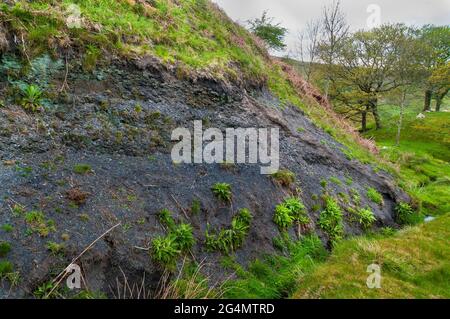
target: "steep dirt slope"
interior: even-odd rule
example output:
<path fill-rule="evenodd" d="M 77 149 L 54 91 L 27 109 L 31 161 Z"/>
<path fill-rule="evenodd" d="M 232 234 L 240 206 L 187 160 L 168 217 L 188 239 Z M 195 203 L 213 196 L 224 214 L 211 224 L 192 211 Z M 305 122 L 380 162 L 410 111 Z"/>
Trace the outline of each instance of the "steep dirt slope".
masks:
<path fill-rule="evenodd" d="M 73 73 L 69 81 L 74 91 L 52 111 L 29 115 L 19 107 L 11 105 L 0 110 L 1 133 L 0 142 L 1 215 L 0 223 L 14 225 L 13 233 L 1 233 L 0 238 L 14 243 L 9 258 L 24 277 L 22 284 L 11 292 L 4 287 L 2 296 L 27 296 L 39 284 L 49 279 L 103 232 L 118 223 L 122 224 L 93 247 L 81 260 L 89 288 L 108 292 L 122 268 L 133 279 L 146 272 L 149 283 L 155 285 L 161 274 L 147 252 L 134 247 L 149 247 L 152 238 L 164 232 L 155 215 L 163 208 L 171 209 L 179 219 L 193 224 L 198 242 L 193 253 L 199 261 L 205 257 L 210 262 L 219 261 L 219 253 L 206 253 L 202 242 L 207 223 L 213 228 L 228 226 L 234 213 L 241 208 L 248 208 L 254 216 L 249 235 L 243 247 L 236 252 L 237 260 L 244 264 L 262 253 L 273 252 L 272 239 L 280 232 L 272 221 L 274 208 L 286 195 L 299 193 L 313 221 L 317 220 L 319 211 L 313 211 L 313 206 L 321 203 L 322 188 L 320 181 L 335 176 L 343 182 L 341 186 L 328 182 L 327 191 L 339 198 L 338 193 L 350 194 L 350 189 L 356 189 L 361 195 L 361 207 L 370 206 L 377 218 L 377 226 L 394 226 L 393 211 L 395 203 L 407 200 L 407 196 L 394 187 L 389 177 L 357 162 L 347 160 L 340 150 L 341 146 L 328 135 L 317 128 L 295 107 L 280 108 L 267 92 L 254 92 L 253 96 L 238 90 L 225 90 L 217 83 L 180 81 L 150 66 L 124 64 L 105 69 L 105 79 L 101 81 L 83 74 Z M 170 132 L 175 127 L 192 127 L 192 120 L 203 120 L 206 126 L 224 129 L 228 127 L 280 127 L 280 166 L 295 172 L 298 183 L 288 188 L 279 185 L 269 177 L 260 174 L 259 165 L 238 165 L 231 167 L 203 164 L 173 164 L 170 155 Z M 29 226 L 22 215 L 14 216 L 11 208 L 20 203 L 26 211 L 39 210 L 55 223 L 55 230 L 45 237 L 27 233 Z M 232 205 L 221 204 L 212 194 L 211 188 L 217 181 L 231 184 L 233 196 Z M 48 241 L 61 242 L 61 234 L 68 234 L 65 257 L 55 257 L 44 247 Z M 384 205 L 380 206 L 369 201 L 364 195 L 368 186 L 374 187 L 383 195 Z M 70 192 L 75 189 L 87 196 L 76 205 L 71 204 Z M 93 171 L 81 175 L 74 172 L 74 166 L 87 163 Z M 346 233 L 357 234 L 362 232 L 356 223 L 345 222 Z M 201 202 L 201 212 L 197 215 L 190 214 L 191 203 L 196 199 Z M 350 178 L 354 181 L 351 186 L 346 185 L 345 180 Z M 138 113 L 135 108 L 138 103 L 143 108 Z M 317 229 L 325 242 L 327 236 Z M 187 212 L 187 219 L 181 208 Z"/>
<path fill-rule="evenodd" d="M 164 269 L 153 260 L 148 249 L 154 237 L 167 233 L 156 216 L 163 208 L 173 211 L 176 221 L 192 224 L 197 242 L 188 257 L 209 264 L 202 270 L 214 280 L 226 279 L 230 275 L 220 264 L 222 253 L 206 251 L 205 231 L 228 227 L 239 209 L 248 208 L 254 216 L 242 247 L 231 253 L 242 266 L 262 254 L 275 252 L 271 241 L 281 233 L 273 220 L 275 206 L 289 196 L 298 196 L 305 205 L 311 222 L 306 232 L 316 232 L 326 246 L 330 247 L 329 236 L 316 225 L 326 196 L 335 198 L 343 210 L 345 233 L 349 235 L 364 233 L 361 225 L 354 221 L 353 211 L 366 207 L 371 209 L 376 217 L 374 229 L 386 226 L 396 227 L 393 208 L 400 202 L 409 201 L 408 196 L 398 188 L 388 174 L 349 158 L 346 148 L 316 126 L 300 109 L 274 92 L 276 76 L 267 82 L 238 79 L 234 81 L 200 71 L 180 75 L 179 68 L 171 67 L 148 54 L 114 57 L 87 70 L 85 61 L 91 57 L 84 47 L 56 48 L 51 59 L 40 51 L 32 56 L 24 49 L 23 30 L 18 31 L 7 14 L 12 14 L 37 28 L 50 11 L 27 11 L 22 8 L 11 10 L 6 8 L 0 16 L 5 20 L 0 29 L 2 68 L 0 83 L 0 220 L 0 241 L 10 243 L 10 251 L 0 258 L 0 262 L 9 261 L 22 279 L 13 287 L 7 277 L 1 279 L 0 297 L 32 297 L 36 289 L 54 278 L 93 241 L 115 225 L 121 224 L 103 237 L 77 261 L 83 272 L 87 290 L 103 292 L 113 298 L 117 283 L 125 275 L 131 284 L 143 281 L 149 294 L 155 291 Z M 296 182 L 290 185 L 282 185 L 270 176 L 260 175 L 260 165 L 179 164 L 172 161 L 170 154 L 173 144 L 170 140 L 172 130 L 178 127 L 192 128 L 194 120 L 202 120 L 204 128 L 271 127 L 280 128 L 280 152 L 281 168 L 295 172 Z M 31 74 L 36 74 L 27 82 L 38 82 L 46 75 L 48 104 L 42 112 L 24 111 L 16 83 Z M 218 200 L 210 190 L 214 183 L 231 184 L 232 203 L 224 203 Z M 376 189 L 384 197 L 381 205 L 370 200 L 366 194 L 369 187 Z M 55 71 L 40 73 L 30 66 L 44 64 L 47 71 L 54 62 L 60 65 Z M 247 34 L 222 16 L 220 21 L 235 33 Z M 304 96 L 296 96 L 312 108 L 321 107 Z M 90 24 L 86 34 L 96 34 L 101 27 Z M 288 232 L 293 240 L 300 235 L 294 226 Z M 80 34 L 70 34 L 72 43 L 80 40 Z M 269 67 L 262 71 L 275 67 L 269 58 L 263 57 Z M 200 212 L 191 209 L 196 200 L 200 205 Z M 106 55 L 111 54 L 109 46 L 101 52 Z M 12 81 L 11 70 L 16 71 L 16 79 Z M 52 44 L 65 38 L 56 36 Z M 184 7 L 175 0 L 176 9 Z M 175 1 L 157 1 L 171 4 Z M 237 62 L 233 67 L 240 70 Z M 121 10 L 130 10 L 124 5 Z M 112 39 L 115 35 L 105 34 Z"/>

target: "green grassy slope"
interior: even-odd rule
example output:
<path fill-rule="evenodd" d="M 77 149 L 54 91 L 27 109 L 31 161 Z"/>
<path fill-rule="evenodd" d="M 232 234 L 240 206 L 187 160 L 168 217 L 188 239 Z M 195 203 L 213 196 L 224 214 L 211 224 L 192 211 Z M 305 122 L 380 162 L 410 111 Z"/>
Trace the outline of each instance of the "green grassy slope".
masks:
<path fill-rule="evenodd" d="M 374 138 L 382 148 L 382 156 L 394 163 L 398 166 L 402 185 L 421 202 L 422 210 L 424 214 L 436 215 L 450 213 L 450 112 L 439 112 L 425 113 L 426 119 L 417 119 L 416 116 L 420 113 L 422 105 L 420 100 L 414 99 L 406 109 L 399 147 L 394 146 L 397 132 L 397 123 L 399 116 L 399 108 L 390 104 L 380 105 L 380 112 L 385 127 L 377 131 L 373 129 L 366 133 L 367 137 Z M 448 105 L 450 101 L 446 100 L 443 105 Z"/>
<path fill-rule="evenodd" d="M 449 247 L 450 229 L 450 215 L 444 215 L 429 223 L 414 227 L 404 229 L 391 237 L 378 239 L 358 238 L 342 242 L 336 248 L 327 262 L 321 265 L 308 275 L 300 278 L 297 291 L 293 294 L 293 298 L 450 298 L 450 251 Z M 367 267 L 374 263 L 381 266 L 381 289 L 369 289 L 366 284 L 367 277 L 371 274 L 367 272 Z"/>
<path fill-rule="evenodd" d="M 415 119 L 421 110 L 421 102 L 416 98 L 407 108 L 399 147 L 395 146 L 399 110 L 397 106 L 387 104 L 379 106 L 384 126 L 381 130 L 371 130 L 365 135 L 375 139 L 378 145 L 382 147 L 381 155 L 397 166 L 400 183 L 421 202 L 422 214 L 441 215 L 434 221 L 405 229 L 390 237 L 363 237 L 343 241 L 336 247 L 326 262 L 316 267 L 305 276 L 299 276 L 297 290 L 292 296 L 296 298 L 450 298 L 450 251 L 449 247 L 450 227 L 450 143 L 449 135 L 450 112 L 426 113 L 426 119 Z M 369 289 L 366 284 L 368 275 L 367 266 L 373 263 L 380 265 L 382 278 L 380 289 Z"/>

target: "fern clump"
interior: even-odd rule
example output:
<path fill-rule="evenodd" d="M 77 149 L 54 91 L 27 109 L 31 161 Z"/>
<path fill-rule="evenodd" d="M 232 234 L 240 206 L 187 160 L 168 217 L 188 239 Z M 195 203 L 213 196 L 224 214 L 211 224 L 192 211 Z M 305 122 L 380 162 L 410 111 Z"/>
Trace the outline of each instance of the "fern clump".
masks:
<path fill-rule="evenodd" d="M 193 229 L 191 225 L 189 224 L 182 223 L 175 228 L 172 233 L 173 236 L 176 244 L 180 251 L 188 251 L 192 248 L 195 243 L 195 239 L 193 233 Z"/>
<path fill-rule="evenodd" d="M 170 269 L 175 265 L 177 259 L 181 254 L 189 251 L 195 245 L 195 239 L 192 225 L 185 223 L 177 224 L 173 216 L 172 212 L 167 209 L 163 209 L 158 214 L 158 218 L 161 224 L 168 228 L 166 236 L 161 236 L 152 240 L 152 247 L 151 252 L 154 260 L 161 265 Z"/>
<path fill-rule="evenodd" d="M 306 225 L 310 223 L 310 220 L 308 216 L 304 205 L 299 199 L 294 197 L 291 197 L 284 200 L 284 202 L 276 206 L 273 221 L 277 224 L 280 229 L 284 229 L 288 228 L 293 225 L 294 221 L 301 225 Z"/>
<path fill-rule="evenodd" d="M 220 251 L 226 253 L 230 251 L 234 251 L 243 245 L 245 239 L 248 234 L 253 217 L 248 209 L 241 209 L 238 213 L 232 220 L 230 228 L 223 229 L 216 233 L 210 233 L 208 228 L 205 234 L 205 245 L 209 251 Z"/>
<path fill-rule="evenodd" d="M 326 201 L 325 209 L 321 213 L 318 222 L 319 227 L 327 233 L 332 243 L 333 244 L 337 242 L 342 239 L 344 232 L 343 219 L 343 215 L 341 210 L 337 202 L 333 198 L 329 197 Z"/>
<path fill-rule="evenodd" d="M 27 85 L 22 89 L 21 93 L 22 97 L 21 102 L 22 107 L 26 110 L 28 110 L 32 112 L 36 112 L 40 109 L 42 104 L 43 92 L 38 86 L 34 85 Z"/>
<path fill-rule="evenodd" d="M 179 248 L 174 237 L 170 236 L 164 237 L 158 237 L 152 240 L 152 255 L 155 261 L 159 263 L 164 266 L 171 267 L 175 264 L 177 258 L 180 252 Z"/>
<path fill-rule="evenodd" d="M 376 220 L 376 218 L 374 214 L 370 209 L 366 208 L 367 209 L 361 209 L 355 212 L 356 214 L 356 219 L 359 224 L 363 226 L 363 228 L 367 229 L 371 227 Z"/>
<path fill-rule="evenodd" d="M 225 202 L 227 202 L 231 201 L 232 196 L 230 184 L 226 183 L 216 183 L 212 188 L 212 190 L 215 196 L 219 199 Z"/>
<path fill-rule="evenodd" d="M 276 206 L 274 215 L 273 220 L 278 226 L 280 229 L 284 229 L 288 228 L 293 225 L 294 219 L 289 208 L 288 208 L 283 204 L 281 204 Z"/>
<path fill-rule="evenodd" d="M 170 229 L 174 229 L 176 224 L 174 219 L 172 215 L 172 212 L 167 209 L 162 209 L 158 214 L 158 218 L 161 224 L 169 228 Z"/>
<path fill-rule="evenodd" d="M 396 220 L 397 222 L 402 225 L 413 225 L 419 223 L 421 219 L 421 215 L 415 212 L 408 203 L 401 202 L 396 206 L 395 210 L 396 216 L 395 214 Z"/>

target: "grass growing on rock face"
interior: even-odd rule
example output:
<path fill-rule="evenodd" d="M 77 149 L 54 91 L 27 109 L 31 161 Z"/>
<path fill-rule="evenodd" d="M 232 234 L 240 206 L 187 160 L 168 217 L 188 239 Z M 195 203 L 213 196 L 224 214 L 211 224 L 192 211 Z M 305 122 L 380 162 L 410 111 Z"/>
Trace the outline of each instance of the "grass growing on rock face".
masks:
<path fill-rule="evenodd" d="M 330 180 L 329 178 L 330 182 L 331 182 L 339 186 L 343 185 L 342 184 L 341 180 L 338 178 L 334 176 L 332 176 L 331 178 L 330 176 Z"/>
<path fill-rule="evenodd" d="M 196 199 L 192 201 L 191 208 L 191 214 L 194 215 L 198 215 L 201 211 L 201 202 L 197 199 Z"/>
<path fill-rule="evenodd" d="M 369 187 L 366 194 L 369 199 L 374 203 L 378 204 L 379 205 L 383 205 L 383 198 L 381 194 L 375 189 L 371 187 Z"/>
<path fill-rule="evenodd" d="M 275 173 L 274 173 L 270 176 L 281 185 L 287 187 L 288 187 L 295 183 L 296 179 L 296 175 L 292 171 L 284 169 L 285 170 L 280 170 Z"/>
<path fill-rule="evenodd" d="M 161 224 L 167 227 L 167 232 L 166 236 L 160 236 L 152 240 L 151 247 L 151 254 L 153 259 L 159 264 L 169 270 L 173 269 L 179 256 L 183 253 L 188 252 L 194 245 L 196 241 L 193 232 L 193 227 L 189 224 L 185 223 L 177 224 L 173 216 L 172 212 L 166 209 L 162 209 L 158 214 L 158 217 Z"/>
<path fill-rule="evenodd" d="M 32 232 L 36 232 L 42 237 L 47 237 L 51 231 L 56 231 L 56 228 L 53 220 L 47 219 L 49 220 L 46 219 L 44 213 L 39 211 L 29 211 L 25 216 L 25 220 L 28 225 L 29 225 Z"/>
<path fill-rule="evenodd" d="M 8 232 L 12 232 L 14 229 L 14 227 L 12 225 L 8 224 L 3 224 L 0 228 L 4 231 L 10 233 Z"/>
<path fill-rule="evenodd" d="M 362 237 L 344 241 L 337 245 L 327 262 L 319 266 L 300 281 L 297 289 L 293 296 L 295 298 L 418 298 L 450 298 L 450 251 L 448 247 L 448 238 L 450 238 L 450 215 L 444 215 L 431 222 L 403 229 L 385 238 L 371 239 Z M 381 289 L 369 289 L 366 284 L 367 277 L 371 274 L 367 272 L 367 267 L 374 263 L 381 266 Z"/>
<path fill-rule="evenodd" d="M 276 206 L 275 211 L 273 218 L 274 223 L 281 229 L 286 229 L 292 226 L 294 221 L 294 218 L 291 213 L 290 209 L 283 204 L 280 204 Z"/>
<path fill-rule="evenodd" d="M 224 298 L 279 298 L 288 297 L 295 289 L 297 284 L 304 276 L 315 268 L 317 264 L 323 261 L 327 254 L 319 238 L 315 235 L 310 235 L 297 242 L 287 240 L 288 242 L 287 255 L 270 255 L 261 260 L 259 259 L 254 261 L 245 269 L 230 259 L 227 263 L 227 267 L 234 269 L 238 277 L 236 280 L 231 280 L 224 285 L 225 294 Z"/>
<path fill-rule="evenodd" d="M 182 223 L 175 228 L 172 233 L 173 237 L 174 237 L 178 247 L 180 250 L 185 252 L 190 250 L 192 248 L 195 243 L 195 239 L 193 233 L 193 229 L 191 225 Z"/>
<path fill-rule="evenodd" d="M 6 260 L 2 260 L 1 262 L 0 260 L 0 279 L 5 277 L 9 274 L 12 273 L 14 268 L 12 263 Z"/>
<path fill-rule="evenodd" d="M 11 250 L 11 244 L 8 242 L 0 242 L 0 257 L 5 257 Z"/>
<path fill-rule="evenodd" d="M 170 230 L 174 229 L 176 224 L 174 219 L 173 217 L 173 213 L 167 209 L 162 209 L 158 214 L 158 218 L 161 224 L 165 226 Z"/>
<path fill-rule="evenodd" d="M 54 242 L 48 242 L 46 246 L 49 251 L 54 255 L 56 256 L 61 255 L 64 253 L 65 248 L 64 244 L 62 244 Z"/>
<path fill-rule="evenodd" d="M 88 174 L 92 172 L 92 167 L 88 164 L 76 164 L 75 166 L 74 164 L 73 171 L 77 174 L 84 175 Z"/>

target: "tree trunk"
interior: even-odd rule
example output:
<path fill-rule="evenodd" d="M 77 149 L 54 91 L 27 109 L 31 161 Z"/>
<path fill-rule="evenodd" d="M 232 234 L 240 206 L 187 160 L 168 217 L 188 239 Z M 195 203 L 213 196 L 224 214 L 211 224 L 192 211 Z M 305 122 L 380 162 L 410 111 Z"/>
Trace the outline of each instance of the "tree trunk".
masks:
<path fill-rule="evenodd" d="M 436 104 L 435 111 L 438 112 L 440 111 L 441 103 L 442 105 L 442 100 L 441 96 L 437 96 L 436 99 Z"/>
<path fill-rule="evenodd" d="M 363 110 L 361 114 L 361 131 L 363 132 L 367 131 L 367 110 Z"/>
<path fill-rule="evenodd" d="M 381 121 L 378 111 L 377 101 L 377 97 L 374 97 L 370 99 L 369 103 L 371 112 L 373 115 L 375 120 L 376 128 L 377 130 L 381 128 L 382 128 Z"/>
<path fill-rule="evenodd" d="M 446 91 L 439 93 L 437 93 L 436 98 L 436 104 L 435 111 L 438 112 L 439 112 L 442 104 L 442 101 L 447 94 L 449 90 L 446 90 Z"/>
<path fill-rule="evenodd" d="M 404 108 L 406 97 L 406 90 L 403 90 L 401 99 L 400 108 L 400 115 L 398 125 L 396 140 L 396 146 L 398 147 L 400 143 L 400 140 L 402 125 L 404 113 Z"/>
<path fill-rule="evenodd" d="M 423 111 L 430 111 L 431 104 L 432 92 L 431 90 L 426 90 L 425 93 L 424 106 Z"/>

